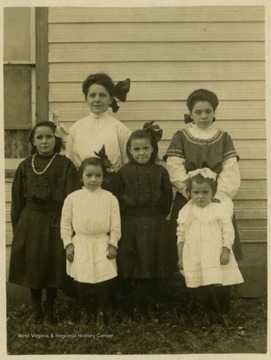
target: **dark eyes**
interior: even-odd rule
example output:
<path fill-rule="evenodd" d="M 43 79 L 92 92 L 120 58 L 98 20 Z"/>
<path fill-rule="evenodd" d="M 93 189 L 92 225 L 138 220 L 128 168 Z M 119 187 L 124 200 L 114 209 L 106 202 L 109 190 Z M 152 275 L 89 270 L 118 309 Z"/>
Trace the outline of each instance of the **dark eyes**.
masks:
<path fill-rule="evenodd" d="M 104 93 L 99 93 L 99 94 L 94 93 L 90 93 L 89 96 L 89 97 L 93 98 L 97 96 L 98 95 L 100 96 L 98 97 L 104 97 L 108 96 Z"/>
<path fill-rule="evenodd" d="M 199 191 L 192 191 L 193 194 L 199 194 Z M 204 191 L 201 193 L 205 194 L 209 194 L 209 191 Z"/>
<path fill-rule="evenodd" d="M 53 135 L 49 135 L 45 136 L 46 139 L 50 139 L 53 138 Z M 41 135 L 39 135 L 35 137 L 38 139 L 42 139 L 45 137 Z"/>
<path fill-rule="evenodd" d="M 97 176 L 95 177 L 99 178 L 103 175 L 99 174 L 89 173 L 85 175 L 88 177 Z"/>
<path fill-rule="evenodd" d="M 138 151 L 141 149 L 137 147 L 136 147 L 131 150 Z M 151 147 L 143 147 L 143 150 L 147 150 Z"/>
<path fill-rule="evenodd" d="M 203 112 L 204 114 L 204 111 L 198 110 L 194 112 L 196 113 L 194 114 L 201 115 Z M 208 114 L 212 113 L 212 110 L 210 109 L 206 110 L 205 112 Z"/>

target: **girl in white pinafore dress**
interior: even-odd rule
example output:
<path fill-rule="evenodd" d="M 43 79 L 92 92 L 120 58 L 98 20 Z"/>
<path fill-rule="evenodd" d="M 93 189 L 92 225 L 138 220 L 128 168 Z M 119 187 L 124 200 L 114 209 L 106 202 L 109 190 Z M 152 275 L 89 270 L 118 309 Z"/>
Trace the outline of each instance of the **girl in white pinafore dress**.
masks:
<path fill-rule="evenodd" d="M 91 157 L 84 160 L 79 169 L 79 174 L 83 184 L 83 188 L 70 194 L 66 199 L 63 206 L 61 222 L 61 235 L 66 252 L 67 264 L 67 273 L 77 281 L 77 297 L 80 310 L 84 309 L 87 315 L 85 320 L 89 322 L 95 317 L 100 324 L 108 320 L 108 311 L 111 280 L 117 276 L 116 256 L 117 252 L 118 242 L 120 238 L 120 217 L 118 201 L 110 192 L 101 188 L 104 171 L 103 161 L 98 158 Z"/>
<path fill-rule="evenodd" d="M 178 265 L 185 278 L 187 288 L 199 288 L 205 308 L 213 320 L 212 312 L 225 316 L 230 308 L 230 286 L 236 284 L 242 283 L 243 279 L 232 251 L 232 247 L 234 240 L 234 229 L 232 224 L 233 208 L 232 200 L 226 196 L 222 201 L 213 199 L 216 192 L 216 179 L 217 175 L 208 168 L 202 168 L 188 173 L 189 177 L 187 185 L 191 200 L 179 211 L 177 232 L 178 258 Z M 224 317 L 217 317 L 218 320 Z M 228 288 L 229 291 L 224 291 Z"/>

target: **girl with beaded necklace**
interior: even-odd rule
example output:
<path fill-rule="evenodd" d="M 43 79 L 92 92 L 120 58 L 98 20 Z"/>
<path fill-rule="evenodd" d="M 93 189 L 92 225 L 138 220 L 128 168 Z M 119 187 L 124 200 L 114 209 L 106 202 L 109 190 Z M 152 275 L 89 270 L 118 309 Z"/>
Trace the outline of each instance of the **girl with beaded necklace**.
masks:
<path fill-rule="evenodd" d="M 35 125 L 30 134 L 29 140 L 32 146 L 31 155 L 21 162 L 16 171 L 12 187 L 12 195 L 11 218 L 14 235 L 11 252 L 9 276 L 9 282 L 29 288 L 31 296 L 33 311 L 30 319 L 34 322 L 39 322 L 45 317 L 52 324 L 56 322 L 53 309 L 56 297 L 57 289 L 62 286 L 65 278 L 65 253 L 60 235 L 60 219 L 63 202 L 67 195 L 78 188 L 79 184 L 76 169 L 71 160 L 59 154 L 62 148 L 61 139 L 55 136 L 56 125 L 52 122 L 44 121 Z M 42 311 L 42 291 L 45 287 L 46 293 L 45 312 Z"/>

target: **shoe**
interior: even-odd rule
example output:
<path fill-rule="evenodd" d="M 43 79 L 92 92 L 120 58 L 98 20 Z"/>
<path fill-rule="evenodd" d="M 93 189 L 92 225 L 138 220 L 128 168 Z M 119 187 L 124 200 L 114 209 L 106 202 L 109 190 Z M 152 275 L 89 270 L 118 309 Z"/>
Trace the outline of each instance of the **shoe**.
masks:
<path fill-rule="evenodd" d="M 99 312 L 96 318 L 96 323 L 97 329 L 101 330 L 104 326 L 104 315 L 102 311 L 100 312 Z"/>
<path fill-rule="evenodd" d="M 94 317 L 92 313 L 86 309 L 83 309 L 80 313 L 79 317 L 79 321 L 78 322 L 82 325 L 89 325 L 94 323 Z"/>
<path fill-rule="evenodd" d="M 31 323 L 38 323 L 42 321 L 42 308 L 41 304 L 34 304 L 32 307 L 32 313 L 29 319 Z"/>
<path fill-rule="evenodd" d="M 134 308 L 132 313 L 131 316 L 131 320 L 138 323 L 142 320 L 142 315 L 140 311 L 139 312 L 138 308 Z"/>
<path fill-rule="evenodd" d="M 222 314 L 222 324 L 226 327 L 231 327 L 232 325 L 232 324 L 229 318 L 228 314 Z"/>
<path fill-rule="evenodd" d="M 43 322 L 48 323 L 51 325 L 56 325 L 58 322 L 58 320 L 55 315 L 53 308 L 53 306 L 48 306 L 48 304 L 45 304 L 45 310 L 43 320 Z"/>

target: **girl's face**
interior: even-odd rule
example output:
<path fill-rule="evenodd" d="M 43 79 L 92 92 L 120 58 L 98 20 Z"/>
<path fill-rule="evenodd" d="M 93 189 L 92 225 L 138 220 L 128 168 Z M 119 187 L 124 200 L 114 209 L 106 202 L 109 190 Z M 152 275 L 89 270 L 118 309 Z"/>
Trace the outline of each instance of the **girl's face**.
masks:
<path fill-rule="evenodd" d="M 193 202 L 196 206 L 203 207 L 207 206 L 211 201 L 213 196 L 212 188 L 211 187 L 208 183 L 204 182 L 200 184 L 199 184 L 194 181 L 192 181 L 191 186 L 191 198 Z"/>
<path fill-rule="evenodd" d="M 107 111 L 108 108 L 112 101 L 112 99 L 108 91 L 101 85 L 97 84 L 94 84 L 89 87 L 87 96 L 86 97 L 86 101 L 89 107 L 91 112 L 95 114 L 100 114 L 106 111 Z"/>
<path fill-rule="evenodd" d="M 101 167 L 101 166 L 92 165 L 88 165 L 83 169 L 82 180 L 85 188 L 86 188 L 90 190 L 94 190 L 100 187 L 102 183 L 103 179 L 103 171 Z"/>
<path fill-rule="evenodd" d="M 194 122 L 199 128 L 204 129 L 209 127 L 212 123 L 215 115 L 215 111 L 213 109 L 211 105 L 208 101 L 198 101 L 194 106 L 190 115 Z"/>
<path fill-rule="evenodd" d="M 36 128 L 33 138 L 32 142 L 33 144 L 36 148 L 37 152 L 41 155 L 49 155 L 53 154 L 56 142 L 56 139 L 53 131 L 50 127 L 44 126 L 40 126 Z"/>
<path fill-rule="evenodd" d="M 135 162 L 139 163 L 140 164 L 145 164 L 149 162 L 153 151 L 154 150 L 148 138 L 140 138 L 138 139 L 133 139 L 129 148 L 130 149 L 128 149 Z"/>

